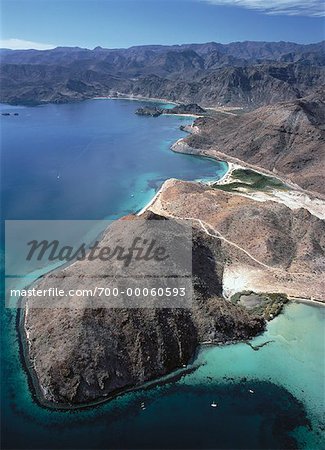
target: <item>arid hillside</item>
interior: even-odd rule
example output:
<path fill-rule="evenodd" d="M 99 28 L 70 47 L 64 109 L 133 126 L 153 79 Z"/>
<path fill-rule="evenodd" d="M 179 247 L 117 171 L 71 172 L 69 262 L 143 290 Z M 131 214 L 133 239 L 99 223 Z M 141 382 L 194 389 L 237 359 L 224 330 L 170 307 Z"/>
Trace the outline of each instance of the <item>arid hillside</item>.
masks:
<path fill-rule="evenodd" d="M 324 172 L 325 168 L 325 90 L 321 89 L 314 94 L 299 100 L 266 106 L 242 115 L 230 115 L 220 118 L 200 118 L 196 120 L 194 130 L 197 131 L 183 141 L 179 141 L 173 148 L 176 151 L 194 153 L 203 153 L 216 157 L 229 157 L 266 170 L 296 184 L 302 188 L 320 194 L 325 194 Z"/>

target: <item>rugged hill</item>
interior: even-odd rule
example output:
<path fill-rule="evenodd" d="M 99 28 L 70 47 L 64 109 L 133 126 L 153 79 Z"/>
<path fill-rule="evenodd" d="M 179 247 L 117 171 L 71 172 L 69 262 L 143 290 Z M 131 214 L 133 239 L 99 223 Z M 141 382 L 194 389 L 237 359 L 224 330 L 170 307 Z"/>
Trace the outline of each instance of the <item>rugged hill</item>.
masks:
<path fill-rule="evenodd" d="M 225 118 L 218 119 L 210 118 L 200 118 L 196 120 L 195 125 L 196 132 L 183 141 L 179 141 L 173 148 L 177 151 L 204 153 L 214 156 L 232 157 L 255 166 L 260 167 L 279 175 L 305 189 L 318 193 L 325 194 L 324 179 L 325 155 L 325 92 L 323 88 L 315 93 L 302 99 L 291 102 L 285 102 L 263 107 L 242 115 L 230 115 Z"/>
<path fill-rule="evenodd" d="M 91 307 L 99 297 L 70 298 L 70 308 L 37 308 L 39 297 L 27 298 L 27 308 L 23 323 L 28 345 L 26 351 L 27 361 L 33 361 L 34 381 L 41 400 L 60 405 L 76 405 L 101 399 L 166 374 L 189 363 L 199 343 L 206 341 L 226 342 L 241 339 L 245 340 L 264 330 L 264 319 L 248 313 L 244 308 L 236 306 L 222 298 L 222 279 L 224 255 L 219 244 L 199 229 L 193 229 L 193 280 L 194 294 L 191 304 L 184 308 L 177 307 L 165 308 L 153 307 L 155 303 L 147 307 Z M 87 260 L 78 262 L 45 276 L 35 284 L 41 289 L 57 286 L 61 289 L 83 288 L 91 289 L 104 284 L 107 288 L 111 282 L 112 267 L 126 275 L 122 260 L 92 262 Z M 127 244 L 130 240 L 128 230 L 123 227 L 123 221 L 116 221 L 104 235 L 100 244 L 113 248 L 119 243 Z M 142 220 L 133 216 L 126 219 L 137 220 L 138 234 L 148 238 L 151 232 L 147 224 L 153 220 L 167 220 L 163 217 L 150 213 L 145 213 Z M 48 299 L 52 305 L 63 298 L 53 296 Z M 173 235 L 169 233 L 167 239 L 173 239 Z M 132 298 L 130 302 L 135 303 L 136 298 Z"/>
<path fill-rule="evenodd" d="M 189 103 L 193 102 L 208 106 L 215 106 L 219 104 L 249 106 L 254 106 L 302 97 L 312 91 L 315 87 L 325 84 L 324 63 L 324 42 L 310 45 L 302 45 L 291 43 L 240 42 L 225 45 L 214 43 L 173 46 L 152 46 L 132 47 L 128 49 L 105 49 L 98 47 L 93 50 L 61 47 L 52 50 L 40 51 L 33 50 L 19 51 L 1 50 L 1 102 L 34 104 L 46 102 L 67 102 L 90 98 L 97 95 L 114 95 L 118 92 L 125 94 L 164 98 Z"/>

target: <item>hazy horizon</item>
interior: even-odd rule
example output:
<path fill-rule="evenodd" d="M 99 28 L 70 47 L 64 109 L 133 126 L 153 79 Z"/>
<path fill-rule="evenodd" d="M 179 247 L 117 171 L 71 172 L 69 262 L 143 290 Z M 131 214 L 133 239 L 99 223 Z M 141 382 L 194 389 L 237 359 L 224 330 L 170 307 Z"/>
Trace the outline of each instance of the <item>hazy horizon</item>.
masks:
<path fill-rule="evenodd" d="M 170 44 L 159 44 L 151 43 L 139 45 L 133 45 L 126 47 L 104 47 L 99 45 L 91 48 L 89 47 L 73 46 L 65 45 L 61 45 L 49 48 L 40 49 L 31 47 L 29 48 L 14 48 L 4 47 L 0 46 L 0 50 L 21 51 L 26 51 L 30 50 L 41 51 L 53 50 L 61 48 L 67 48 L 71 49 L 76 48 L 83 50 L 88 50 L 92 51 L 98 48 L 105 50 L 115 50 L 128 49 L 138 47 L 181 47 L 185 45 L 198 45 L 213 44 L 228 45 L 238 43 L 243 43 L 247 42 L 252 43 L 288 43 L 300 45 L 306 45 L 304 46 L 319 44 L 325 42 L 325 38 L 321 40 L 308 43 L 304 43 L 293 41 L 278 41 L 250 40 L 232 41 L 224 43 L 219 42 L 215 41 L 193 42 L 189 42 Z"/>
<path fill-rule="evenodd" d="M 324 40 L 324 6 L 322 0 L 311 0 L 307 2 L 302 0 L 133 0 L 46 0 L 46 6 L 39 0 L 1 0 L 1 36 L 0 47 L 11 49 L 33 49 L 44 50 L 59 47 L 76 47 L 92 49 L 98 46 L 111 49 L 147 45 L 179 45 L 193 43 L 219 42 L 223 44 L 246 41 L 278 42 L 282 41 L 303 44 L 316 43 Z"/>

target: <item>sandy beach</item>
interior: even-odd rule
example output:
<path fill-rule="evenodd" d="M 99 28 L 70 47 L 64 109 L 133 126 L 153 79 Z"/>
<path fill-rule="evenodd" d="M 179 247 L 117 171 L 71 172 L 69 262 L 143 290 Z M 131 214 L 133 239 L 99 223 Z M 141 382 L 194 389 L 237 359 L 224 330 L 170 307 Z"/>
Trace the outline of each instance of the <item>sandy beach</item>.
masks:
<path fill-rule="evenodd" d="M 139 216 L 144 213 L 147 209 L 149 209 L 152 204 L 156 201 L 160 194 L 162 190 L 163 186 L 164 185 L 162 185 L 153 197 L 148 203 L 148 204 L 143 207 L 136 215 Z"/>
<path fill-rule="evenodd" d="M 218 184 L 222 185 L 231 183 L 233 181 L 232 176 L 232 174 L 234 170 L 243 168 L 243 167 L 237 164 L 230 162 L 226 161 L 228 165 L 228 168 L 226 173 L 218 180 L 206 183 L 209 185 L 214 184 Z"/>

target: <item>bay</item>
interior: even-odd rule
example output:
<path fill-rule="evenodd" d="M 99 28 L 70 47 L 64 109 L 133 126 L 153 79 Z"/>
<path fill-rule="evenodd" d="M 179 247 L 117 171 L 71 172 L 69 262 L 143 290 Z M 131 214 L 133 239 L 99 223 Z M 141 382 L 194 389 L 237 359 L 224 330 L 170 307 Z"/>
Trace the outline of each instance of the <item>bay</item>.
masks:
<path fill-rule="evenodd" d="M 76 104 L 46 105 L 32 108 L 0 106 L 2 112 L 18 112 L 19 116 L 2 116 L 2 213 L 5 219 L 86 219 L 112 219 L 139 210 L 148 203 L 164 180 L 173 177 L 188 180 L 200 178 L 220 178 L 227 169 L 227 163 L 171 152 L 170 147 L 177 139 L 186 135 L 178 127 L 191 123 L 194 118 L 168 115 L 152 118 L 137 116 L 135 110 L 142 106 L 142 102 L 123 100 L 90 100 Z"/>

